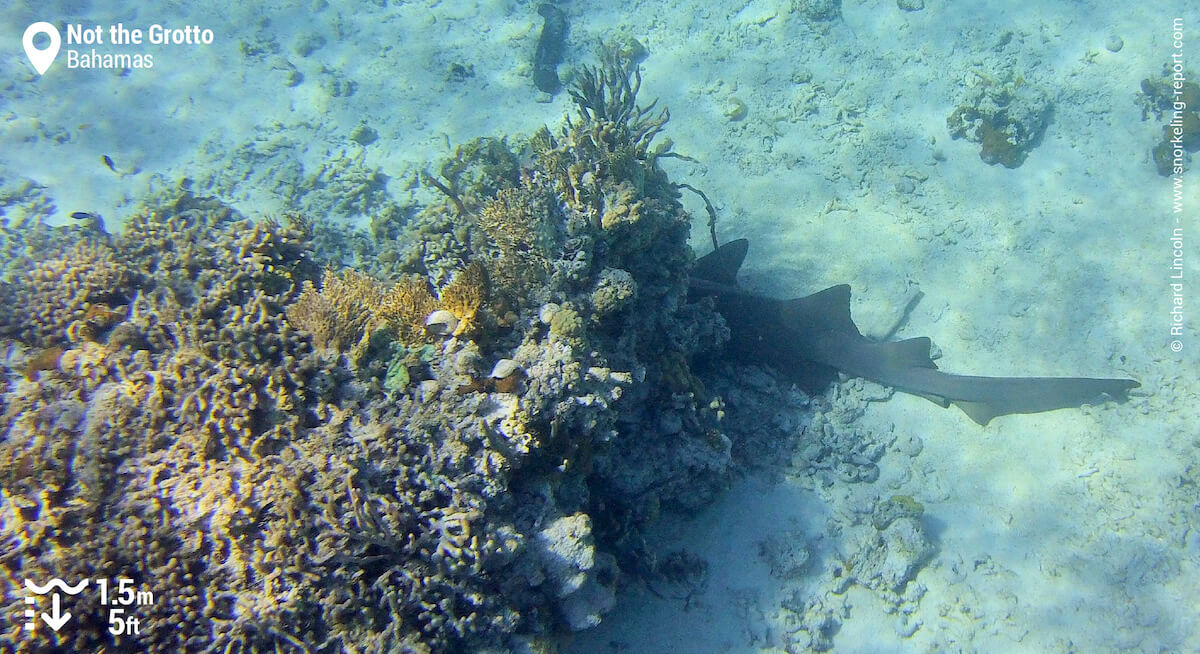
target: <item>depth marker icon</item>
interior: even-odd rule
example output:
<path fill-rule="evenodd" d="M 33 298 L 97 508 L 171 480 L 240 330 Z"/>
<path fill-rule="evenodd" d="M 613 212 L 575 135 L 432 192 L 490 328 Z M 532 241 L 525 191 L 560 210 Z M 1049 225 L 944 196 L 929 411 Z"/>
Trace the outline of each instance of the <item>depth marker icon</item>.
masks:
<path fill-rule="evenodd" d="M 59 578 L 55 578 L 43 586 L 39 586 L 31 580 L 25 579 L 25 585 L 27 589 L 37 595 L 44 595 L 54 590 L 51 596 L 51 611 L 41 613 L 41 618 L 52 630 L 56 632 L 69 621 L 72 615 L 69 611 L 65 612 L 61 611 L 61 600 L 58 590 L 73 596 L 79 594 L 88 584 L 88 580 L 84 579 L 74 586 L 70 586 Z M 23 624 L 26 631 L 33 631 L 37 624 L 36 620 L 37 612 L 34 608 L 25 609 L 25 616 L 29 620 Z M 31 595 L 24 598 L 25 603 L 31 605 L 36 604 L 36 597 Z"/>

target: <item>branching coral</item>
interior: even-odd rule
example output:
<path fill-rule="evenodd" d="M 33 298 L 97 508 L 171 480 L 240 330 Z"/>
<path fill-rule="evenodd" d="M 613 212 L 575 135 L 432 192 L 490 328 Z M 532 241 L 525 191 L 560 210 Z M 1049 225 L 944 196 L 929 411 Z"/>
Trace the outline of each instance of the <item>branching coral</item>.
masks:
<path fill-rule="evenodd" d="M 641 85 L 640 68 L 634 58 L 623 56 L 619 48 L 605 48 L 603 65 L 596 68 L 584 66 L 580 70 L 576 87 L 569 91 L 585 122 L 612 126 L 612 130 L 601 130 L 598 134 L 611 150 L 628 145 L 639 157 L 648 153 L 652 140 L 662 130 L 669 119 L 669 111 L 665 108 L 654 114 L 655 101 L 645 107 L 637 106 L 636 97 Z"/>
<path fill-rule="evenodd" d="M 402 278 L 387 291 L 381 299 L 376 313 L 380 324 L 385 324 L 395 328 L 400 341 L 408 346 L 423 342 L 425 336 L 424 325 L 427 316 L 438 308 L 437 300 L 430 290 L 428 281 L 420 275 L 409 275 Z"/>
<path fill-rule="evenodd" d="M 425 172 L 423 179 L 426 183 L 443 193 L 454 205 L 460 214 L 465 215 L 478 208 L 480 202 L 495 195 L 499 190 L 516 186 L 520 180 L 520 166 L 516 157 L 509 149 L 504 139 L 482 137 L 458 147 L 454 157 L 444 162 L 440 167 L 440 180 Z"/>
<path fill-rule="evenodd" d="M 526 178 L 522 186 L 500 190 L 483 205 L 478 217 L 478 224 L 498 250 L 498 254 L 490 264 L 491 273 L 498 286 L 506 289 L 511 296 L 518 298 L 526 297 L 530 287 L 544 279 L 551 269 L 550 261 L 557 253 L 563 226 L 559 208 L 545 187 L 535 186 L 531 179 Z"/>
<path fill-rule="evenodd" d="M 684 222 L 675 210 L 679 192 L 657 165 L 659 158 L 675 156 L 668 140 L 657 146 L 652 142 L 669 121 L 669 111 L 654 112 L 655 102 L 646 107 L 638 106 L 636 97 L 641 85 L 640 71 L 634 60 L 622 55 L 620 48 L 607 48 L 602 67 L 583 69 L 571 94 L 579 111 L 578 122 L 569 120 L 558 138 L 547 130 L 539 131 L 531 141 L 531 147 L 540 164 L 556 182 L 556 190 L 570 210 L 583 218 L 593 229 L 604 230 L 638 221 L 648 214 L 654 217 L 639 228 L 606 235 L 606 240 L 621 247 L 642 247 L 657 239 L 657 230 Z M 629 239 L 635 231 L 638 238 Z"/>
<path fill-rule="evenodd" d="M 323 277 L 319 292 L 310 282 L 305 282 L 304 289 L 294 303 L 287 308 L 287 317 L 291 324 L 310 333 L 316 346 L 337 351 L 343 351 L 361 342 L 368 334 L 367 329 L 385 296 L 384 286 L 374 279 L 352 270 L 345 270 L 339 273 L 328 269 Z"/>
<path fill-rule="evenodd" d="M 395 330 L 397 340 L 406 347 L 422 344 L 429 335 L 425 321 L 436 309 L 443 308 L 452 312 L 457 320 L 453 335 L 469 333 L 478 327 L 477 316 L 487 294 L 486 276 L 480 262 L 473 262 L 452 279 L 440 292 L 440 298 L 435 298 L 426 279 L 418 274 L 405 276 L 389 288 L 366 275 L 350 270 L 340 272 L 326 271 L 320 291 L 308 282 L 297 299 L 287 309 L 288 322 L 312 335 L 316 347 L 337 351 L 356 351 L 366 347 L 367 341 L 376 330 L 387 328 Z"/>
<path fill-rule="evenodd" d="M 521 251 L 532 251 L 544 258 L 551 254 L 558 240 L 558 227 L 553 220 L 554 206 L 544 189 L 535 187 L 528 178 L 523 186 L 503 189 L 485 202 L 479 214 L 478 223 L 504 255 L 511 255 Z"/>
<path fill-rule="evenodd" d="M 443 307 L 453 313 L 458 320 L 458 324 L 454 332 L 455 335 L 468 334 L 479 327 L 478 314 L 487 296 L 488 291 L 486 274 L 480 261 L 473 261 L 447 284 L 440 292 L 440 302 Z"/>

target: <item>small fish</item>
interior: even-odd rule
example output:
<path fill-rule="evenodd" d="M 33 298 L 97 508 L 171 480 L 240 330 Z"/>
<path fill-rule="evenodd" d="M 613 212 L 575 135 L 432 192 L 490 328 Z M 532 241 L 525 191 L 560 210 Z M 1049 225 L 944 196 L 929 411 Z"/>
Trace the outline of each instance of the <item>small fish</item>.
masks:
<path fill-rule="evenodd" d="M 118 309 L 124 309 L 124 307 L 120 307 L 116 309 L 103 304 L 93 304 L 86 309 L 84 317 L 85 321 L 98 328 L 105 328 L 110 327 L 120 322 L 126 317 L 127 313 Z"/>
<path fill-rule="evenodd" d="M 71 212 L 70 217 L 81 222 L 81 226 L 85 229 L 90 229 L 101 234 L 107 234 L 103 219 L 99 214 L 82 211 Z"/>
<path fill-rule="evenodd" d="M 120 174 L 116 168 L 114 163 L 112 159 L 109 155 L 105 154 L 101 158 L 102 161 L 112 172 Z"/>
<path fill-rule="evenodd" d="M 23 373 L 27 380 L 32 381 L 40 378 L 40 373 L 44 371 L 53 371 L 58 370 L 59 363 L 64 350 L 60 347 L 52 347 L 43 350 L 29 358 L 24 369 Z"/>

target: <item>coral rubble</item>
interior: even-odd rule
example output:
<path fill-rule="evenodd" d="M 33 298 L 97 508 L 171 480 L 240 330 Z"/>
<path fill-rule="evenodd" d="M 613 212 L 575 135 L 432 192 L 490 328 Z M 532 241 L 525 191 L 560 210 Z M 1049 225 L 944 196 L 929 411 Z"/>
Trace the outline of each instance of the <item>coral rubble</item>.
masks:
<path fill-rule="evenodd" d="M 1169 65 L 1164 65 L 1162 76 L 1143 79 L 1141 83 L 1141 91 L 1137 98 L 1144 121 L 1152 114 L 1158 119 L 1166 119 L 1162 131 L 1162 138 L 1151 150 L 1151 157 L 1159 174 L 1165 176 L 1182 174 L 1191 159 L 1191 153 L 1200 150 L 1200 85 L 1189 80 L 1193 77 L 1190 72 L 1173 73 Z"/>
<path fill-rule="evenodd" d="M 947 118 L 947 127 L 953 138 L 963 138 L 980 144 L 980 159 L 990 165 L 1000 164 L 1008 168 L 1017 168 L 1023 163 L 1032 149 L 1040 142 L 1050 118 L 1052 106 L 1045 92 L 1026 81 L 1023 76 L 995 78 L 978 72 L 979 83 L 970 91 L 966 100 L 958 105 Z"/>

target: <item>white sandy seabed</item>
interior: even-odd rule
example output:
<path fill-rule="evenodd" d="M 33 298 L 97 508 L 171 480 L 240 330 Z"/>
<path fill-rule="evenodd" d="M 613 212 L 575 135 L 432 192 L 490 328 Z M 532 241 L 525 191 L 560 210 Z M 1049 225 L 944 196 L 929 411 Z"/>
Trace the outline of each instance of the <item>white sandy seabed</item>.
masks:
<path fill-rule="evenodd" d="M 841 281 L 854 284 L 854 316 L 867 334 L 883 331 L 915 289 L 925 293 L 898 337 L 928 335 L 942 348 L 941 368 L 966 374 L 1132 376 L 1144 385 L 1126 405 L 1001 417 L 984 427 L 908 394 L 873 403 L 854 425 L 864 433 L 895 435 L 874 483 L 820 485 L 795 474 L 744 479 L 699 517 L 666 521 L 654 543 L 701 554 L 710 564 L 705 590 L 685 601 L 630 587 L 602 626 L 576 636 L 569 652 L 781 652 L 805 642 L 794 606 L 820 609 L 834 651 L 1158 652 L 1200 650 L 1200 449 L 1197 333 L 1190 315 L 1200 251 L 1191 245 L 1200 206 L 1194 171 L 1184 176 L 1185 327 L 1181 354 L 1169 349 L 1171 188 L 1148 157 L 1162 130 L 1134 102 L 1141 79 L 1159 74 L 1171 51 L 1171 12 L 1182 12 L 1187 43 L 1200 43 L 1200 13 L 1126 3 L 1082 2 L 1030 6 L 926 0 L 921 11 L 903 11 L 894 0 L 845 1 L 833 21 L 812 20 L 816 0 L 737 0 L 720 7 L 639 1 L 617 10 L 564 2 L 571 24 L 569 66 L 595 62 L 595 42 L 624 33 L 649 47 L 642 101 L 656 98 L 674 111 L 666 135 L 698 163 L 667 161 L 672 177 L 704 189 L 718 204 L 720 238 L 749 237 L 753 246 L 742 283 L 769 294 L 798 296 Z M 280 214 L 324 181 L 353 186 L 368 206 L 387 174 L 386 193 L 402 204 L 414 199 L 413 175 L 473 136 L 524 133 L 559 121 L 570 106 L 565 94 L 540 98 L 530 83 L 530 61 L 541 22 L 532 2 L 454 0 L 373 4 L 319 0 L 192 11 L 58 3 L 0 9 L 10 45 L 32 21 L 196 25 L 215 30 L 213 46 L 148 46 L 155 68 L 127 72 L 54 68 L 39 80 L 13 46 L 0 64 L 0 206 L 11 221 L 37 212 L 61 221 L 73 210 L 99 210 L 113 224 L 146 194 L 186 176 L 221 192 L 247 214 Z M 983 164 L 975 144 L 949 138 L 945 119 L 983 77 L 1007 71 L 1046 92 L 1055 110 L 1042 142 L 1017 170 Z M 872 535 L 869 507 L 896 494 L 924 504 L 923 527 L 937 548 L 898 597 L 839 582 L 838 572 Z M 761 545 L 785 535 L 810 561 L 798 571 L 773 576 Z M 379 135 L 364 147 L 350 137 L 361 124 Z M 701 252 L 708 246 L 701 218 L 693 239 Z M 727 116 L 741 102 L 748 112 L 737 122 Z M 101 153 L 112 156 L 117 174 L 100 164 Z"/>

